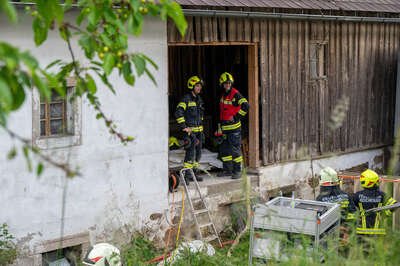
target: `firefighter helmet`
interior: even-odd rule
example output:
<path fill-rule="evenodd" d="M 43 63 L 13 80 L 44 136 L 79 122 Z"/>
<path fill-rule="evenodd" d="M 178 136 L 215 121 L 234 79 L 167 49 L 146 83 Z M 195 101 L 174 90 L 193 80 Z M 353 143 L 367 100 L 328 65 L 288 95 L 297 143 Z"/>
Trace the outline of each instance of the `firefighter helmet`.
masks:
<path fill-rule="evenodd" d="M 85 265 L 92 266 L 107 266 L 105 265 L 114 266 L 121 266 L 122 264 L 120 253 L 119 249 L 112 245 L 107 243 L 99 243 L 90 248 L 87 253 L 83 261 L 84 266 Z"/>
<path fill-rule="evenodd" d="M 224 83 L 229 81 L 233 83 L 234 81 L 233 77 L 230 73 L 226 72 L 225 72 L 221 74 L 219 80 L 220 85 L 222 85 Z"/>
<path fill-rule="evenodd" d="M 203 81 L 197 76 L 193 76 L 189 78 L 187 83 L 187 87 L 191 90 L 193 89 L 195 85 L 199 83 L 203 86 Z"/>
<path fill-rule="evenodd" d="M 336 171 L 330 167 L 324 167 L 320 172 L 320 186 L 333 186 L 338 184 L 339 183 L 339 179 Z"/>
<path fill-rule="evenodd" d="M 377 173 L 375 171 L 368 169 L 361 173 L 360 178 L 360 182 L 362 187 L 367 188 L 371 188 L 375 186 L 379 181 L 379 177 Z"/>

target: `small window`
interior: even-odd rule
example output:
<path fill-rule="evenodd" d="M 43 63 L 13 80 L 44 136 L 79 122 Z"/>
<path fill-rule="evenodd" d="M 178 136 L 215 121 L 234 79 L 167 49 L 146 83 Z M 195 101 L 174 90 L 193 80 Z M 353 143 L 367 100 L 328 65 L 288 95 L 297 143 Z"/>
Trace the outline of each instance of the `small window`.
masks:
<path fill-rule="evenodd" d="M 61 97 L 60 95 L 53 91 L 50 101 L 47 101 L 43 98 L 41 98 L 40 105 L 40 136 L 43 137 L 54 136 L 67 135 L 67 129 L 66 122 L 67 124 L 66 113 L 66 101 L 65 97 Z"/>
<path fill-rule="evenodd" d="M 42 149 L 66 147 L 80 144 L 81 134 L 81 101 L 80 97 L 73 97 L 74 92 L 75 82 L 73 79 L 67 79 L 67 85 L 68 89 L 65 97 L 62 97 L 57 93 L 53 91 L 49 100 L 41 98 L 37 90 L 33 90 L 33 141 L 35 145 Z"/>
<path fill-rule="evenodd" d="M 312 41 L 310 45 L 310 74 L 312 79 L 326 79 L 327 77 L 327 72 L 328 64 L 327 66 L 328 52 L 328 46 L 326 41 Z"/>

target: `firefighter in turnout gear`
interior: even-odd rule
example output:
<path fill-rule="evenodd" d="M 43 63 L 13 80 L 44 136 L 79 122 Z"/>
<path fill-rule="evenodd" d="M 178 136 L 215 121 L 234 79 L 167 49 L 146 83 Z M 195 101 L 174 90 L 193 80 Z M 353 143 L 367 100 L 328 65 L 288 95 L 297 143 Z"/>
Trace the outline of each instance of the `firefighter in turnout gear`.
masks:
<path fill-rule="evenodd" d="M 232 179 L 240 178 L 241 174 L 241 167 L 243 159 L 241 152 L 241 121 L 245 116 L 249 109 L 248 101 L 243 97 L 237 89 L 232 87 L 234 80 L 232 75 L 227 72 L 220 74 L 219 83 L 223 91 L 220 101 L 220 124 L 219 126 L 222 132 L 223 140 L 220 146 L 220 154 L 223 165 L 223 171 L 217 176 L 231 176 Z"/>
<path fill-rule="evenodd" d="M 384 220 L 382 219 L 384 215 L 389 216 L 392 214 L 392 210 L 385 210 L 378 212 L 373 212 L 365 213 L 365 211 L 376 207 L 380 207 L 392 205 L 397 202 L 393 198 L 387 195 L 379 189 L 379 177 L 377 173 L 369 169 L 360 174 L 360 181 L 361 185 L 364 189 L 358 192 L 354 196 L 354 202 L 360 213 L 360 219 L 356 230 L 357 234 L 362 235 L 385 235 L 386 231 L 384 227 Z"/>
<path fill-rule="evenodd" d="M 184 146 L 186 151 L 183 166 L 185 168 L 189 168 L 195 170 L 199 167 L 199 163 L 201 155 L 202 144 L 204 140 L 202 120 L 204 115 L 204 103 L 200 95 L 203 85 L 203 81 L 197 76 L 193 76 L 188 79 L 187 86 L 190 91 L 189 93 L 185 94 L 177 106 L 175 116 L 177 123 L 181 130 L 185 132 L 185 137 L 184 141 L 188 144 Z M 194 178 L 188 170 L 185 174 L 185 179 L 187 183 Z M 202 177 L 196 177 L 197 181 L 202 181 Z"/>
<path fill-rule="evenodd" d="M 341 207 L 342 221 L 351 221 L 355 219 L 354 213 L 356 212 L 356 208 L 352 199 L 348 194 L 340 189 L 340 181 L 336 171 L 330 167 L 326 167 L 320 171 L 320 193 L 316 199 L 318 201 L 334 203 L 338 203 Z"/>

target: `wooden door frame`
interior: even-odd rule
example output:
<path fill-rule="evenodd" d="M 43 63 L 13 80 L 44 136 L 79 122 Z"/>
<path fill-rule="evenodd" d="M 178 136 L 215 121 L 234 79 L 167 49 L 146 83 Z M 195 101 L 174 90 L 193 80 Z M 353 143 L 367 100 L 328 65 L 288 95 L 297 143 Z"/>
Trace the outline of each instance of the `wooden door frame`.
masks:
<path fill-rule="evenodd" d="M 259 153 L 259 87 L 258 80 L 259 76 L 258 65 L 258 43 L 238 42 L 213 42 L 209 43 L 169 43 L 167 47 L 182 46 L 228 46 L 232 45 L 239 46 L 247 46 L 248 62 L 248 100 L 250 105 L 249 116 L 249 159 L 248 166 L 251 168 L 257 168 L 260 166 Z"/>

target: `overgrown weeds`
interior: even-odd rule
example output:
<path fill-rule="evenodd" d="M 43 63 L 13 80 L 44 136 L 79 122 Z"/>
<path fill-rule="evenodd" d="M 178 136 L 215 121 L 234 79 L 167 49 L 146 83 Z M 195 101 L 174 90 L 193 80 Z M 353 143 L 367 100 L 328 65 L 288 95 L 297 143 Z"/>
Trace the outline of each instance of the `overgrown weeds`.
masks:
<path fill-rule="evenodd" d="M 3 223 L 0 227 L 0 266 L 6 265 L 10 264 L 16 259 L 17 253 L 15 245 L 12 241 L 13 241 L 14 237 L 9 233 L 7 224 Z"/>

